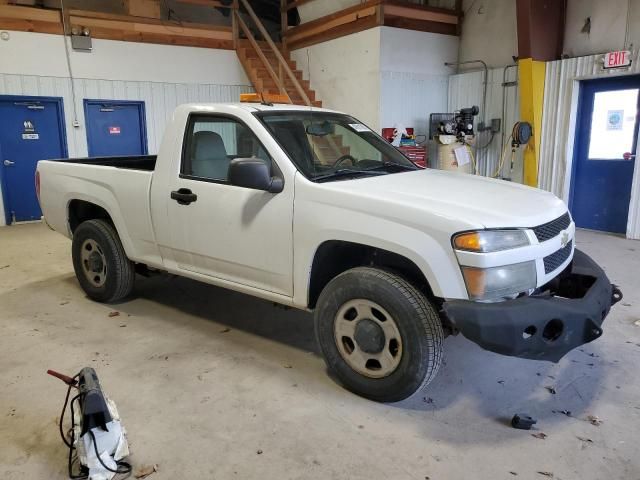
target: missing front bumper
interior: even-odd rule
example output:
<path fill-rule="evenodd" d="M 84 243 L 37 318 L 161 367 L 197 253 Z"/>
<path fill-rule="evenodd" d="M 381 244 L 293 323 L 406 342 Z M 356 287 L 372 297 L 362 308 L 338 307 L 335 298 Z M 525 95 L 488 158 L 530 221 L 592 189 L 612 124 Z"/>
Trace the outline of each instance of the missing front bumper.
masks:
<path fill-rule="evenodd" d="M 579 250 L 575 250 L 573 262 L 569 268 L 549 285 L 547 290 L 542 294 L 496 303 L 483 303 L 461 300 L 446 301 L 443 307 L 448 318 L 465 337 L 487 350 L 509 356 L 557 362 L 572 349 L 599 338 L 602 334 L 601 326 L 612 305 L 622 298 L 620 290 L 611 284 L 603 270 L 588 256 Z"/>

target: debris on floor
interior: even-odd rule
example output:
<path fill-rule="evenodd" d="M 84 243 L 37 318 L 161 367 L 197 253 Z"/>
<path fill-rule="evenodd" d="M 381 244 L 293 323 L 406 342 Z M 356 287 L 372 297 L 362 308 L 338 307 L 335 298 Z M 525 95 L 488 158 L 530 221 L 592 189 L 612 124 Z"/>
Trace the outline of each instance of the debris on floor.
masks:
<path fill-rule="evenodd" d="M 517 429 L 530 430 L 533 425 L 537 423 L 537 420 L 526 414 L 519 413 L 521 414 L 515 414 L 512 419 L 511 422 L 512 427 Z"/>
<path fill-rule="evenodd" d="M 263 450 L 259 449 L 258 449 L 256 453 L 259 455 L 263 454 Z"/>
<path fill-rule="evenodd" d="M 227 327 L 222 329 L 221 328 L 220 333 L 225 333 L 230 332 L 231 329 Z"/>
<path fill-rule="evenodd" d="M 531 434 L 535 438 L 543 440 L 547 438 L 547 434 L 546 434 L 542 432 L 537 432 L 539 433 Z"/>
<path fill-rule="evenodd" d="M 551 386 L 545 386 L 545 387 L 550 393 L 555 395 L 557 393 L 555 387 Z"/>
<path fill-rule="evenodd" d="M 557 413 L 562 414 L 569 417 L 571 416 L 571 411 L 567 410 L 552 410 L 552 413 Z"/>
<path fill-rule="evenodd" d="M 115 317 L 120 315 L 120 312 L 118 311 L 111 311 L 108 315 L 108 317 Z"/>
<path fill-rule="evenodd" d="M 553 476 L 555 475 L 551 472 L 547 471 L 537 471 L 538 474 L 551 478 L 555 477 Z"/>
<path fill-rule="evenodd" d="M 157 463 L 152 465 L 142 465 L 137 468 L 134 474 L 135 478 L 139 479 L 148 477 L 150 475 L 158 471 L 158 467 Z"/>
<path fill-rule="evenodd" d="M 589 438 L 578 436 L 576 438 L 581 441 L 587 443 L 593 443 L 593 440 Z"/>
<path fill-rule="evenodd" d="M 602 420 L 598 419 L 600 418 L 594 415 L 589 415 L 587 418 L 590 423 L 595 426 L 599 426 L 602 424 Z"/>

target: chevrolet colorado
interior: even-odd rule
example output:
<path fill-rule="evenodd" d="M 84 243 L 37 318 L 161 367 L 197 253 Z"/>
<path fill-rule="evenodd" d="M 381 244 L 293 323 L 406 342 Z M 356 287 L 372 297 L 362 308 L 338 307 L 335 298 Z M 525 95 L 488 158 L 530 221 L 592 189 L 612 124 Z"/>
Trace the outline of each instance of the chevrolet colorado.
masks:
<path fill-rule="evenodd" d="M 470 175 L 417 168 L 397 150 L 352 116 L 325 109 L 258 103 L 181 105 L 174 111 L 157 156 L 76 159 L 39 162 L 36 174 L 37 191 L 47 225 L 72 239 L 73 264 L 78 281 L 89 297 L 99 302 L 115 302 L 132 293 L 136 272 L 161 270 L 313 312 L 317 338 L 327 364 L 346 388 L 368 398 L 384 402 L 404 399 L 433 380 L 441 362 L 444 336 L 458 332 L 485 349 L 510 356 L 557 361 L 573 348 L 600 337 L 604 318 L 621 295 L 597 264 L 574 246 L 575 227 L 565 204 L 551 193 L 517 184 Z"/>

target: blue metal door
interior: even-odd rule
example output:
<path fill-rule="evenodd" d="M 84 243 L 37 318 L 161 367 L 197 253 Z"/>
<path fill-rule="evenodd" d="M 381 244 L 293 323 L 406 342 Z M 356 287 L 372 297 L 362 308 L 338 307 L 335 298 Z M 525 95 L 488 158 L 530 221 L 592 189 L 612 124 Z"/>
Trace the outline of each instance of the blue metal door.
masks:
<path fill-rule="evenodd" d="M 579 101 L 570 202 L 573 217 L 578 227 L 617 233 L 626 232 L 637 141 L 640 82 L 640 76 L 623 76 L 582 82 Z"/>
<path fill-rule="evenodd" d="M 133 101 L 91 100 L 84 99 L 85 118 L 89 156 L 110 156 L 147 155 L 147 146 L 144 102 Z"/>
<path fill-rule="evenodd" d="M 34 176 L 37 162 L 43 159 L 62 158 L 67 156 L 67 152 L 62 99 L 49 97 L 0 96 L 0 153 L 4 207 L 7 225 L 17 221 L 37 220 L 41 218 L 41 212 L 35 192 Z"/>

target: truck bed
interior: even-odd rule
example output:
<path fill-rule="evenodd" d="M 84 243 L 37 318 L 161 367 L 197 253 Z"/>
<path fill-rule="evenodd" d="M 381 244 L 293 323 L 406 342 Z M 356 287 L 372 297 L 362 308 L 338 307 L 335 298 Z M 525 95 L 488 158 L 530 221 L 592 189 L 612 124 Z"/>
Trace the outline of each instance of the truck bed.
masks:
<path fill-rule="evenodd" d="M 61 162 L 83 164 L 101 166 L 108 166 L 125 169 L 148 171 L 154 171 L 156 162 L 157 155 L 140 155 L 138 156 L 119 156 L 97 157 L 71 158 L 54 160 L 54 161 Z"/>

